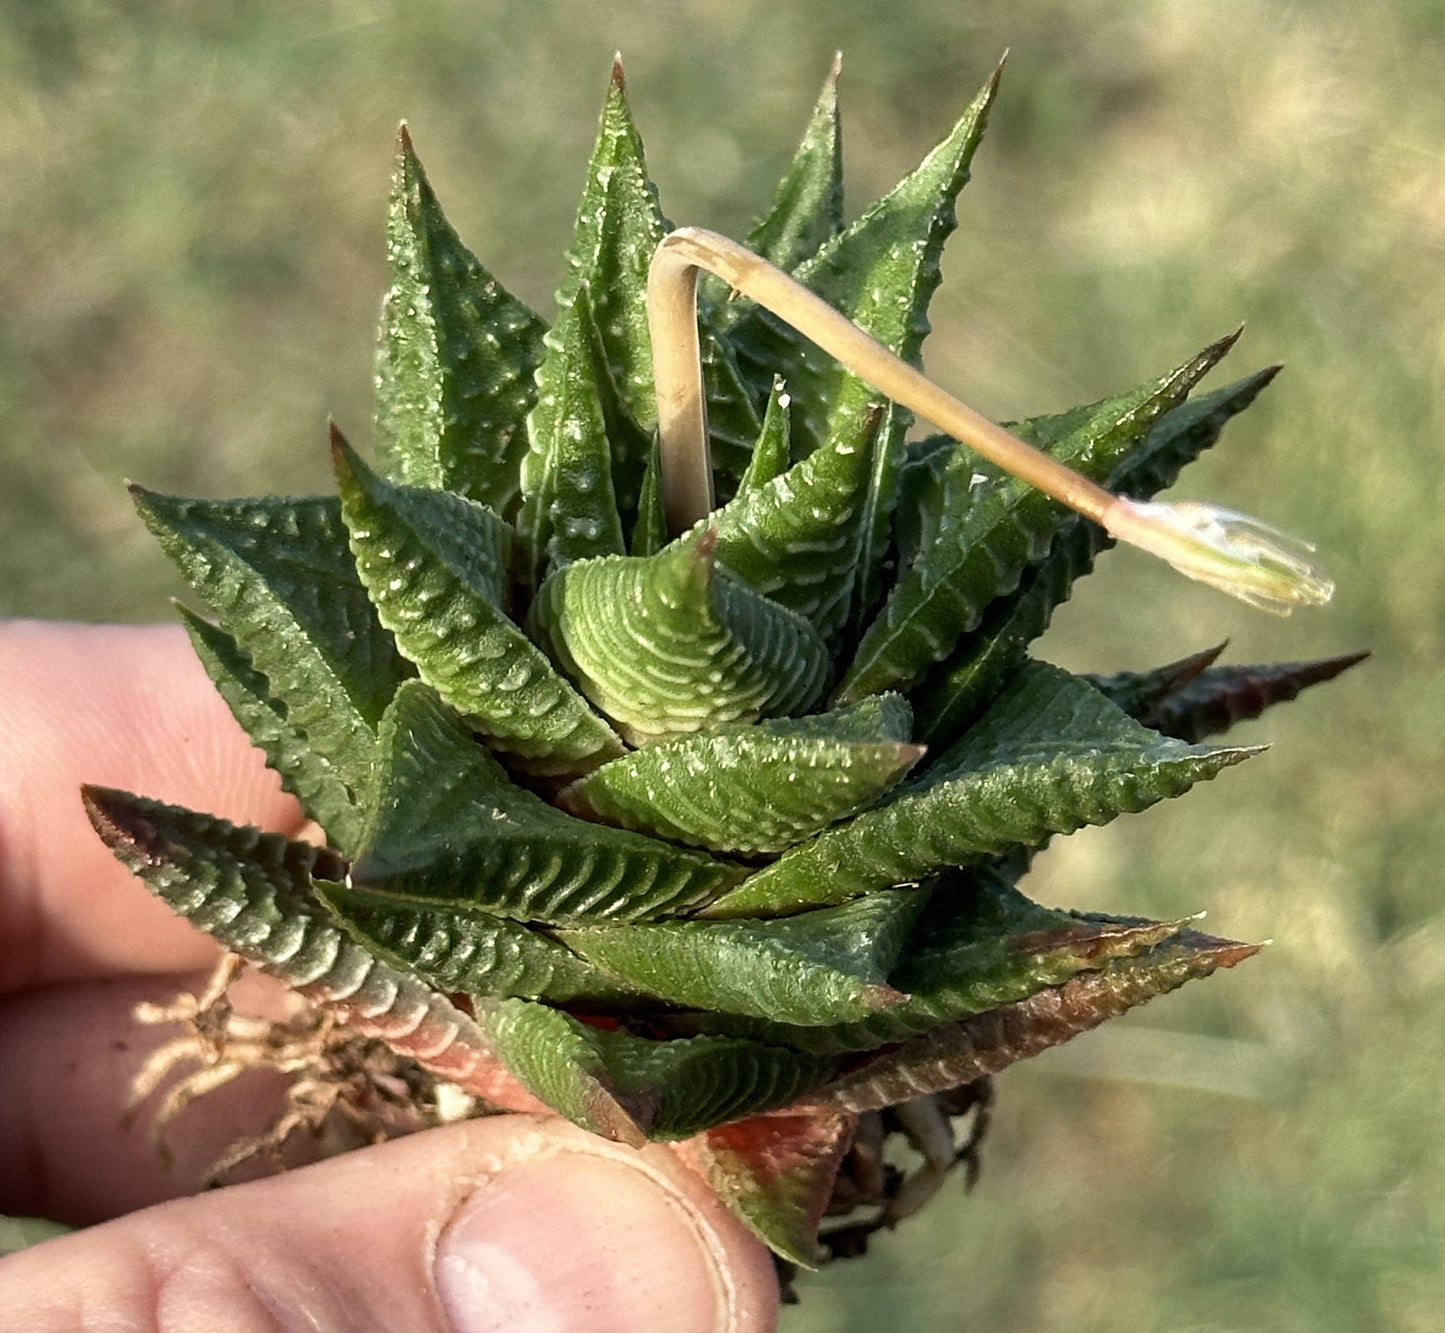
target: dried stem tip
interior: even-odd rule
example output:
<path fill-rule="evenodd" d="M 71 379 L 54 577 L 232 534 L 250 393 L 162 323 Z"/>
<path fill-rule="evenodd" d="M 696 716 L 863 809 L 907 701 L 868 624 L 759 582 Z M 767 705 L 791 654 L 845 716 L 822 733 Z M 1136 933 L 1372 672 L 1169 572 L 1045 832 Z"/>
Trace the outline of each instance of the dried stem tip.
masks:
<path fill-rule="evenodd" d="M 709 271 L 792 326 L 872 386 L 1017 477 L 1106 528 L 1115 537 L 1164 558 L 1178 570 L 1264 609 L 1287 615 L 1294 607 L 1327 602 L 1334 586 L 1314 565 L 1282 544 L 1290 539 L 1247 517 L 1200 503 L 1144 504 L 1117 497 L 964 404 L 889 351 L 842 314 L 770 263 L 728 238 L 700 228 L 680 228 L 665 238 L 654 253 L 649 274 L 648 307 L 658 408 L 662 494 L 669 531 L 683 533 L 710 512 L 713 503 L 712 474 L 696 306 L 698 273 Z"/>
<path fill-rule="evenodd" d="M 1141 502 L 1119 497 L 1103 516 L 1103 525 L 1114 537 L 1161 557 L 1186 576 L 1220 589 L 1252 605 L 1286 617 L 1297 607 L 1327 604 L 1334 592 L 1334 582 L 1307 557 L 1314 548 L 1244 514 L 1203 503 L 1187 501 L 1172 504 Z"/>

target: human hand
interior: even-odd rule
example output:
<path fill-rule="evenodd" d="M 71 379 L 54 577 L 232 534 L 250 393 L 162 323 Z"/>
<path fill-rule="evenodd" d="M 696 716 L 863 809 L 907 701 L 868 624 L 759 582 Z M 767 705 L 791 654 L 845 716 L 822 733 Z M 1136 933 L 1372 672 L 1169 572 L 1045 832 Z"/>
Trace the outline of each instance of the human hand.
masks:
<path fill-rule="evenodd" d="M 81 782 L 114 786 L 294 835 L 304 818 L 235 724 L 177 629 L 0 623 L 0 1081 L 0 1211 L 99 1226 L 0 1259 L 0 1304 L 8 1328 L 181 1327 L 451 1330 L 764 1330 L 776 1323 L 778 1294 L 768 1254 L 664 1148 L 620 1148 L 558 1121 L 510 1114 L 434 1130 L 273 1177 L 190 1198 L 205 1168 L 230 1142 L 263 1129 L 279 1108 L 281 1088 L 271 1076 L 248 1076 L 190 1108 L 176 1128 L 181 1150 L 168 1171 L 143 1136 L 121 1128 L 125 1090 L 145 1052 L 164 1035 L 134 1026 L 132 1007 L 202 985 L 216 947 L 154 899 L 116 863 L 88 826 L 79 799 Z"/>

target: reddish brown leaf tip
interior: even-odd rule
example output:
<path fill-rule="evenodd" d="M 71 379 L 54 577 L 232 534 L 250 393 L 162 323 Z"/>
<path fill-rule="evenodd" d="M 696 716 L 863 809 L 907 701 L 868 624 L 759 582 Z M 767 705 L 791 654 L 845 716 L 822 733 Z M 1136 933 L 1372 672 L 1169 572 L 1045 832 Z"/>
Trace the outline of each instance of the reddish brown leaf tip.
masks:
<path fill-rule="evenodd" d="M 87 784 L 81 787 L 82 802 L 92 827 L 111 850 L 126 860 L 158 867 L 168 860 L 166 843 L 154 824 L 139 812 L 129 794 L 116 789 Z"/>
<path fill-rule="evenodd" d="M 623 67 L 622 53 L 618 50 L 614 55 L 611 68 L 610 81 L 611 87 L 617 91 L 625 93 L 626 89 L 626 79 Z"/>

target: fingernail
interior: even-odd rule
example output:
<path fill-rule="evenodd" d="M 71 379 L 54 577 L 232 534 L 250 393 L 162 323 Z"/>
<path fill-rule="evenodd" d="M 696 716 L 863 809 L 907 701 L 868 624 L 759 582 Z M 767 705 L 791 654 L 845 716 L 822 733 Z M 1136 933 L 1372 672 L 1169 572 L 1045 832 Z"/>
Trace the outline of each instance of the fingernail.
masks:
<path fill-rule="evenodd" d="M 454 1216 L 437 1245 L 436 1287 L 443 1307 L 455 1333 L 587 1333 L 614 1330 L 664 1329 L 687 1333 L 724 1328 L 727 1320 L 725 1284 L 702 1225 L 685 1202 L 643 1171 L 620 1161 L 580 1152 L 563 1152 L 509 1166 L 480 1185 Z"/>

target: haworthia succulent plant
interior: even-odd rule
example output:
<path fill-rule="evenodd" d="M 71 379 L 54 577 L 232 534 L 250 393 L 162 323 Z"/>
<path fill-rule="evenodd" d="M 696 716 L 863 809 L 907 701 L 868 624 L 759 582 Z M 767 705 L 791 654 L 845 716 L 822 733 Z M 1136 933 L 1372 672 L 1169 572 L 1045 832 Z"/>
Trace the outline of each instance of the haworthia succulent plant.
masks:
<path fill-rule="evenodd" d="M 1254 951 L 1171 923 L 1076 914 L 1031 903 L 1014 881 L 1046 839 L 1172 798 L 1254 752 L 1197 741 L 1339 672 L 1357 657 L 1271 668 L 1214 666 L 1211 653 L 1151 671 L 1082 677 L 1030 658 L 1028 647 L 1110 539 L 1100 529 L 949 439 L 903 440 L 909 414 L 749 301 L 703 293 L 701 359 L 721 505 L 670 532 L 649 316 L 648 267 L 667 232 L 618 68 L 610 84 L 551 328 L 504 291 L 463 245 L 403 132 L 387 238 L 391 274 L 377 372 L 378 470 L 333 432 L 338 497 L 212 501 L 135 492 L 139 510 L 214 620 L 182 611 L 197 654 L 234 715 L 327 837 L 323 848 L 105 788 L 85 796 L 97 832 L 154 892 L 225 945 L 496 1108 L 549 1108 L 617 1141 L 669 1140 L 778 1254 L 807 1263 L 851 1138 L 875 1110 L 944 1093 Z M 998 83 L 996 74 L 924 163 L 850 225 L 844 224 L 835 67 L 787 173 L 748 237 L 752 247 L 912 363 L 919 360 L 942 249 Z M 1169 485 L 1274 375 L 1274 368 L 1191 398 L 1232 337 L 1128 394 L 1015 425 L 1018 434 L 1113 490 L 1144 498 Z"/>

